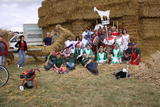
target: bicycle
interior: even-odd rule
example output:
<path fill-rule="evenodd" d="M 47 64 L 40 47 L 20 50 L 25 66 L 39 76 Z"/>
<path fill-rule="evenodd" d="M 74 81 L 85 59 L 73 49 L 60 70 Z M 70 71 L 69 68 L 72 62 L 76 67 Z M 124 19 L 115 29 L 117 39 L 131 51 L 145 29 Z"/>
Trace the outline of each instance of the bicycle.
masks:
<path fill-rule="evenodd" d="M 1 87 L 7 84 L 7 83 L 9 79 L 9 73 L 7 69 L 3 66 L 0 66 L 0 87 Z"/>

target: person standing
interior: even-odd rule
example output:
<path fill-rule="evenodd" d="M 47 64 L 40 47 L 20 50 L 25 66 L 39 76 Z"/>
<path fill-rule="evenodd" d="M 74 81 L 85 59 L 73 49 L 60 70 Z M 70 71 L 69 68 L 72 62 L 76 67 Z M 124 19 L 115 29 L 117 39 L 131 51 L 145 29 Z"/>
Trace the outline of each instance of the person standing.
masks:
<path fill-rule="evenodd" d="M 51 33 L 49 32 L 47 32 L 47 36 L 45 37 L 43 41 L 44 45 L 44 46 L 48 46 L 52 44 L 52 40 Z"/>
<path fill-rule="evenodd" d="M 8 54 L 8 48 L 7 44 L 3 39 L 2 35 L 0 35 L 0 65 L 3 66 L 5 61 L 5 56 L 9 55 Z"/>
<path fill-rule="evenodd" d="M 122 31 L 123 30 L 120 30 L 118 36 L 117 35 L 115 39 L 115 43 L 117 43 L 118 44 L 120 49 L 122 50 L 120 51 L 123 51 L 122 47 L 123 49 L 123 41 L 124 43 L 123 39 L 122 34 L 123 36 Z"/>
<path fill-rule="evenodd" d="M 124 51 L 128 49 L 128 44 L 130 41 L 130 35 L 126 33 L 128 32 L 124 29 L 122 32 L 123 33 L 122 38 L 123 39 L 122 50 Z"/>
<path fill-rule="evenodd" d="M 17 42 L 15 46 L 16 47 L 18 48 L 18 52 L 19 56 L 18 63 L 17 64 L 18 68 L 22 68 L 23 67 L 26 60 L 27 48 L 27 44 L 25 40 L 24 42 L 24 36 L 20 36 L 19 39 L 20 37 L 20 41 Z"/>

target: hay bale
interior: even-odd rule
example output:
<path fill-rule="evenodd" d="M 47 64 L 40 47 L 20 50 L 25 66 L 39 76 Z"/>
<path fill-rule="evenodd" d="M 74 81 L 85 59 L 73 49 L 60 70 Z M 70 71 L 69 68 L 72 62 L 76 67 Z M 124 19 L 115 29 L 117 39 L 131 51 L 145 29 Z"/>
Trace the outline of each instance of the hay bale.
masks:
<path fill-rule="evenodd" d="M 143 39 L 147 39 L 148 37 L 148 39 L 153 38 L 160 38 L 160 29 L 159 31 L 160 25 L 160 18 L 155 18 L 157 19 L 153 18 L 144 18 L 146 19 L 142 19 L 141 26 L 141 35 L 144 35 L 142 37 Z"/>
<path fill-rule="evenodd" d="M 87 23 L 83 25 L 91 26 L 89 25 L 91 24 L 93 20 L 97 20 L 99 18 L 98 14 L 97 14 L 93 12 L 93 8 L 95 5 L 98 9 L 103 10 L 111 10 L 111 20 L 118 21 L 117 19 L 121 19 L 120 21 L 121 25 L 120 27 L 126 28 L 129 32 L 129 33 L 133 38 L 134 40 L 138 41 L 143 36 L 143 32 L 140 32 L 144 29 L 146 29 L 146 24 L 143 25 L 141 30 L 141 22 L 142 24 L 148 20 L 144 21 L 147 18 L 155 18 L 152 20 L 159 20 L 160 14 L 160 1 L 158 0 L 104 0 L 93 0 L 88 3 L 88 1 L 84 0 L 65 0 L 61 1 L 55 0 L 46 0 L 42 3 L 42 6 L 39 10 L 39 25 L 43 28 L 45 32 L 50 31 L 47 29 L 56 25 L 57 24 L 65 25 L 69 29 L 78 36 L 82 30 L 77 23 L 77 21 L 81 21 L 81 23 Z M 152 32 L 154 35 L 153 31 L 149 31 L 149 36 Z M 160 22 L 158 22 L 157 27 L 159 23 Z M 152 27 L 153 26 L 149 27 L 152 28 Z M 80 28 L 79 30 L 77 29 Z M 158 34 L 157 32 L 156 35 Z"/>

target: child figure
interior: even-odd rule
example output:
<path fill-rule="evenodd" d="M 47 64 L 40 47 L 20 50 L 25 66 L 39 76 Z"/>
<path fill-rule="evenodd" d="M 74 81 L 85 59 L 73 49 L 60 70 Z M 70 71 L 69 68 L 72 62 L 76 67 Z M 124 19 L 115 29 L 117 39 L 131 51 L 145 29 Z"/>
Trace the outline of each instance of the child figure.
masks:
<path fill-rule="evenodd" d="M 65 57 L 66 58 L 70 56 L 71 52 L 71 47 L 67 47 L 63 52 L 63 54 Z"/>
<path fill-rule="evenodd" d="M 70 70 L 76 69 L 75 68 L 75 59 L 73 53 L 71 53 L 71 54 L 66 60 L 66 67 Z"/>
<path fill-rule="evenodd" d="M 101 51 L 97 54 L 97 60 L 98 64 L 102 64 L 106 63 L 108 58 L 107 59 L 107 55 L 104 51 L 102 45 L 99 50 Z"/>
<path fill-rule="evenodd" d="M 56 61 L 56 52 L 54 51 L 52 51 L 50 55 L 48 60 L 47 61 L 47 65 L 44 65 L 44 69 L 47 71 L 51 69 L 55 63 Z"/>
<path fill-rule="evenodd" d="M 80 43 L 79 43 L 75 45 L 74 54 L 74 58 L 76 59 L 76 63 L 80 63 L 82 61 L 83 49 L 81 47 Z"/>
<path fill-rule="evenodd" d="M 60 52 L 58 52 L 56 57 L 56 61 L 54 65 L 54 69 L 56 72 L 61 74 L 62 73 L 68 72 L 67 71 L 63 64 L 64 64 L 64 60 L 61 55 Z"/>
<path fill-rule="evenodd" d="M 122 62 L 123 53 L 122 52 L 120 49 L 118 44 L 116 43 L 114 48 L 112 52 L 112 64 L 118 64 Z"/>
<path fill-rule="evenodd" d="M 83 50 L 83 54 L 86 54 L 88 58 L 92 58 L 90 57 L 94 56 L 93 52 L 91 48 L 91 45 L 89 44 L 87 44 L 87 47 Z"/>

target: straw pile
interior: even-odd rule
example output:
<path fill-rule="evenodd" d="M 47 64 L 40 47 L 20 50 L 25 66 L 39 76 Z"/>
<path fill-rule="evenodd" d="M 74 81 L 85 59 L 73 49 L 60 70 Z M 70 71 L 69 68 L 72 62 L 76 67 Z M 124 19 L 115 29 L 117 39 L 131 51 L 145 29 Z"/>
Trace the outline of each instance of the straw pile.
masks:
<path fill-rule="evenodd" d="M 134 71 L 133 76 L 136 78 L 152 82 L 158 87 L 160 87 L 160 51 L 155 52 L 157 53 L 152 54 L 150 58 L 146 61 L 144 62 L 146 63 L 142 63 L 141 66 L 137 67 L 137 68 L 134 66 L 133 66 L 130 68 Z"/>

